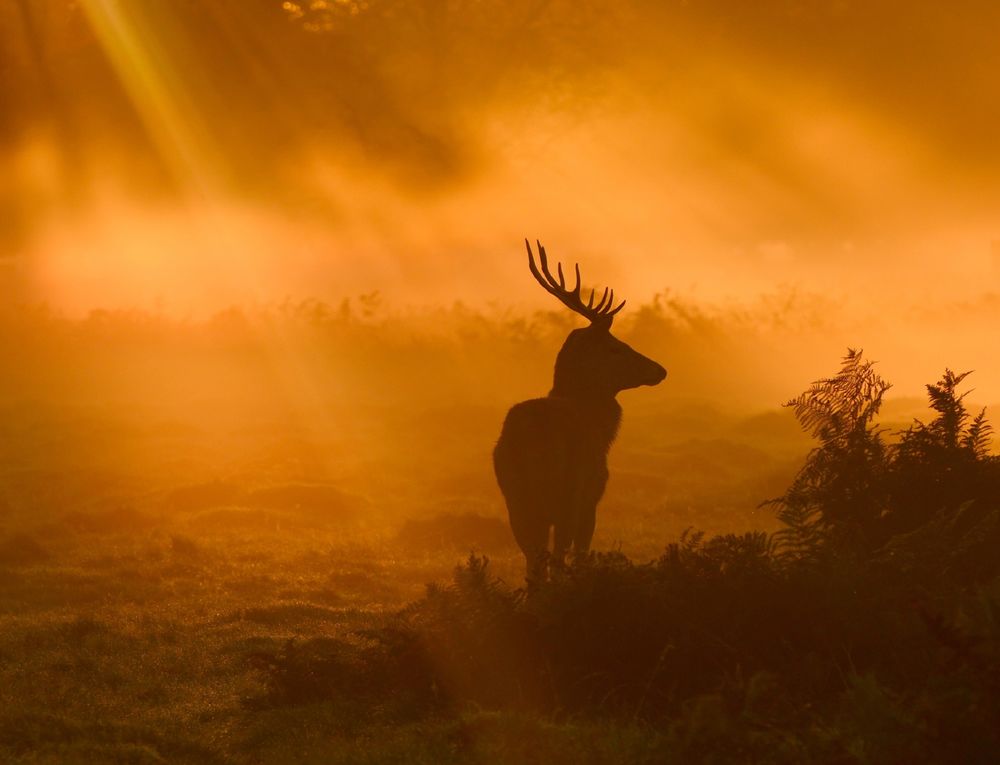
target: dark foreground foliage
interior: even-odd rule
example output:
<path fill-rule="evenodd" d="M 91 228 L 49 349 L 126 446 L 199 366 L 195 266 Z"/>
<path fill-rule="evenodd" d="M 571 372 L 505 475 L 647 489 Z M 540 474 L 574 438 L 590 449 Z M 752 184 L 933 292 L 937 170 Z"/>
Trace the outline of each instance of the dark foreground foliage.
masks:
<path fill-rule="evenodd" d="M 688 532 L 656 561 L 638 566 L 619 554 L 593 554 L 530 595 L 491 576 L 486 558 L 471 557 L 447 586 L 433 586 L 385 627 L 358 635 L 356 642 L 313 641 L 255 659 L 265 671 L 269 695 L 261 702 L 279 705 L 350 698 L 391 719 L 418 719 L 464 708 L 544 715 L 550 719 L 607 719 L 650 728 L 650 761 L 702 762 L 993 762 L 1000 745 L 1000 529 L 997 459 L 987 454 L 989 427 L 983 416 L 969 416 L 956 389 L 964 377 L 947 371 L 941 382 L 928 388 L 936 419 L 911 426 L 891 444 L 873 422 L 887 384 L 852 350 L 839 373 L 791 402 L 802 423 L 820 441 L 787 494 L 773 502 L 787 527 L 770 537 L 762 532 L 714 537 Z"/>

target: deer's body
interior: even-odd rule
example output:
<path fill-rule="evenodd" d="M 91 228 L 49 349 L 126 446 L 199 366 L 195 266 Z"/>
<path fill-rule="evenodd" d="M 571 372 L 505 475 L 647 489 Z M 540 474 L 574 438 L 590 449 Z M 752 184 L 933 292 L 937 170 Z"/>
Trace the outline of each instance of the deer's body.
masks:
<path fill-rule="evenodd" d="M 611 319 L 621 306 L 612 310 L 613 297 L 605 304 L 608 292 L 594 309 L 593 296 L 586 307 L 579 298 L 579 270 L 576 289 L 566 291 L 560 265 L 558 282 L 549 274 L 544 249 L 539 247 L 543 273 L 539 274 L 529 248 L 529 264 L 535 277 L 549 292 L 592 321 L 589 327 L 572 331 L 557 357 L 553 387 L 548 396 L 519 403 L 508 412 L 494 454 L 494 469 L 507 506 L 512 531 L 527 560 L 527 577 L 529 584 L 545 579 L 548 562 L 559 567 L 571 545 L 577 555 L 588 552 L 595 528 L 596 510 L 608 480 L 607 454 L 617 434 L 622 410 L 615 397 L 620 390 L 643 385 L 656 385 L 667 375 L 664 369 L 610 334 Z M 553 551 L 548 551 L 549 530 L 553 530 Z"/>
<path fill-rule="evenodd" d="M 608 477 L 607 453 L 617 433 L 622 410 L 615 400 L 595 402 L 550 394 L 547 398 L 532 399 L 515 405 L 507 415 L 494 454 L 495 471 L 508 508 L 510 524 L 516 540 L 528 560 L 528 579 L 534 580 L 542 576 L 548 545 L 550 528 L 554 528 L 553 559 L 558 565 L 571 545 L 578 554 L 589 549 L 595 526 L 597 504 L 603 495 Z"/>

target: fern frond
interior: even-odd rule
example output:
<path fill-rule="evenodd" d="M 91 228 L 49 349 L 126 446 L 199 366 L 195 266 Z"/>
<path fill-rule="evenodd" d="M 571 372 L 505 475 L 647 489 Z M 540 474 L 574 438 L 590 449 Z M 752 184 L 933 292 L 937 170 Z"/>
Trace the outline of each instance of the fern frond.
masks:
<path fill-rule="evenodd" d="M 992 439 L 993 427 L 986 419 L 986 411 L 985 406 L 973 420 L 962 439 L 962 447 L 968 450 L 978 459 L 987 458 Z"/>
<path fill-rule="evenodd" d="M 824 442 L 844 437 L 856 430 L 867 428 L 879 411 L 884 394 L 892 386 L 874 371 L 875 362 L 863 360 L 863 350 L 848 349 L 848 353 L 842 359 L 840 371 L 835 376 L 814 381 L 806 392 L 786 402 L 785 406 L 791 407 L 802 428 L 816 438 Z"/>

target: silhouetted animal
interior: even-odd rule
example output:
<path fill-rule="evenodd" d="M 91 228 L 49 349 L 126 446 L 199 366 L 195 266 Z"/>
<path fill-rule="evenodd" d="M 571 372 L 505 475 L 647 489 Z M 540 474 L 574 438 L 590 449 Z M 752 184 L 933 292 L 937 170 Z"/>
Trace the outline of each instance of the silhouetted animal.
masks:
<path fill-rule="evenodd" d="M 536 265 L 530 245 L 526 240 L 531 273 L 544 289 L 591 322 L 588 327 L 572 330 L 556 358 L 553 387 L 547 397 L 520 402 L 509 410 L 493 455 L 495 472 L 508 509 L 509 519 L 516 541 L 526 556 L 528 585 L 546 579 L 549 564 L 560 567 L 571 544 L 576 555 L 588 552 L 595 528 L 596 508 L 608 480 L 607 453 L 618 431 L 622 411 L 615 397 L 619 391 L 645 385 L 656 385 L 666 377 L 666 369 L 610 334 L 613 318 L 626 302 L 614 307 L 614 292 L 607 289 L 596 306 L 592 289 L 588 303 L 582 301 L 579 265 L 575 266 L 576 283 L 572 291 L 566 288 L 561 263 L 557 265 L 558 280 L 549 271 L 545 249 L 538 243 L 541 272 Z M 548 552 L 549 528 L 554 529 L 553 552 Z"/>

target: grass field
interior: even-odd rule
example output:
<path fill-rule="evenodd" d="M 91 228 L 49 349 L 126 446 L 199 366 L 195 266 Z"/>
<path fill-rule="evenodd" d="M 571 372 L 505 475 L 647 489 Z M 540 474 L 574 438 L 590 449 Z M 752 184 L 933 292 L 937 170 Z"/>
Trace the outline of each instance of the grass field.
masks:
<path fill-rule="evenodd" d="M 421 435 L 423 452 L 372 456 L 378 444 L 366 443 L 346 461 L 349 445 L 308 443 L 293 429 L 264 424 L 227 433 L 207 433 L 192 424 L 146 427 L 67 406 L 59 412 L 8 410 L 0 533 L 0 748 L 9 762 L 261 762 L 634 761 L 632 754 L 654 744 L 650 731 L 627 725 L 465 709 L 437 719 L 403 722 L 330 702 L 276 708 L 264 702 L 266 679 L 253 660 L 254 655 L 319 638 L 357 639 L 358 632 L 383 624 L 433 582 L 445 582 L 471 552 L 489 555 L 492 572 L 516 587 L 523 577 L 523 559 L 511 540 L 489 464 L 489 452 L 503 409 L 447 412 L 450 447 L 440 448 L 441 418 L 409 424 L 401 412 L 382 412 L 381 429 L 399 428 L 396 444 Z M 768 448 L 773 418 L 718 423 L 730 438 L 680 438 L 656 444 L 643 443 L 641 428 L 623 435 L 607 500 L 602 508 L 596 545 L 642 559 L 654 558 L 689 525 L 717 531 L 774 525 L 768 514 L 755 511 L 756 502 L 776 492 L 794 469 L 795 431 L 773 415 L 788 442 L 777 456 Z M 310 456 L 323 452 L 346 455 L 335 471 L 306 465 Z M 463 461 L 463 436 L 474 446 Z"/>
<path fill-rule="evenodd" d="M 397 443 L 422 434 L 424 450 L 373 457 L 362 449 L 338 466 L 339 483 L 304 464 L 315 453 L 349 454 L 348 445 L 307 443 L 290 428 L 241 427 L 234 433 L 207 433 L 192 424 L 146 428 L 68 407 L 59 412 L 8 410 L 0 535 L 0 747 L 10 762 L 152 762 L 461 761 L 632 761 L 631 753 L 653 745 L 649 731 L 616 724 L 466 710 L 439 719 L 400 723 L 329 702 L 276 709 L 263 702 L 265 680 L 252 658 L 287 643 L 322 638 L 354 639 L 423 594 L 427 583 L 449 581 L 453 568 L 473 552 L 489 555 L 492 572 L 517 587 L 523 575 L 523 559 L 511 540 L 489 464 L 489 452 L 503 409 L 448 412 L 449 452 L 430 422 L 406 423 L 402 412 L 382 412 L 381 429 L 402 428 Z M 641 427 L 623 435 L 598 529 L 598 548 L 623 550 L 636 559 L 653 559 L 690 524 L 716 531 L 774 526 L 771 515 L 754 510 L 757 502 L 779 490 L 794 468 L 797 431 L 776 415 L 717 423 L 718 436 L 644 443 Z M 458 457 L 465 437 L 473 446 L 468 461 Z M 786 439 L 775 455 L 772 441 Z"/>

